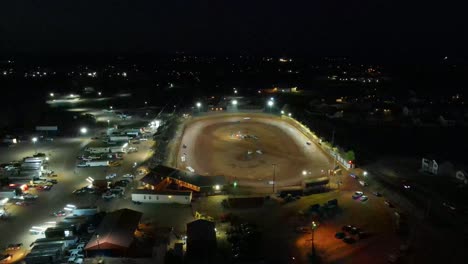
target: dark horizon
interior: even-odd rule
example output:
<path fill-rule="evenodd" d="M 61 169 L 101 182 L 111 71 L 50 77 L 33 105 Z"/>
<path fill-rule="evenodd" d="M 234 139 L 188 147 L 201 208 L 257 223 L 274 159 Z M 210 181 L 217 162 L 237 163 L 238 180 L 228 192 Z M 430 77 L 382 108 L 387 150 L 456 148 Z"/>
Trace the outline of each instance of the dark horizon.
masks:
<path fill-rule="evenodd" d="M 468 39 L 465 34 L 468 24 L 462 13 L 463 6 L 445 6 L 394 1 L 379 4 L 374 1 L 363 1 L 359 3 L 301 2 L 286 5 L 278 1 L 232 2 L 214 1 L 181 1 L 161 3 L 143 1 L 139 2 L 83 1 L 72 3 L 60 1 L 49 1 L 45 3 L 12 1 L 5 4 L 0 12 L 0 48 L 3 53 L 52 54 L 94 53 L 101 54 L 131 53 L 168 54 L 180 51 L 198 54 L 228 54 L 232 53 L 316 56 L 349 56 L 379 58 L 419 58 L 447 56 L 464 57 L 468 55 L 466 48 Z"/>

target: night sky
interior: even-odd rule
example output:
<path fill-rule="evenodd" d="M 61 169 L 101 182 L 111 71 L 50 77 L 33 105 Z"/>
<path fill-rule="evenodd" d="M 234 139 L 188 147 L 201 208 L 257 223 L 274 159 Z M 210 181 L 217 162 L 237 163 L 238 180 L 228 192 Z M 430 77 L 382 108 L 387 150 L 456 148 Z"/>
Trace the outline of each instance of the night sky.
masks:
<path fill-rule="evenodd" d="M 317 0 L 299 1 L 263 1 L 183 0 L 153 1 L 133 0 L 119 1 L 97 0 L 90 1 L 84 0 L 42 0 L 29 1 L 3 1 L 0 10 L 0 48 L 2 52 L 157 52 L 185 51 L 190 52 L 241 52 L 300 53 L 318 55 L 408 54 L 412 53 L 427 54 L 466 54 L 468 26 L 464 6 L 432 1 L 396 1 L 390 0 L 358 1 Z"/>

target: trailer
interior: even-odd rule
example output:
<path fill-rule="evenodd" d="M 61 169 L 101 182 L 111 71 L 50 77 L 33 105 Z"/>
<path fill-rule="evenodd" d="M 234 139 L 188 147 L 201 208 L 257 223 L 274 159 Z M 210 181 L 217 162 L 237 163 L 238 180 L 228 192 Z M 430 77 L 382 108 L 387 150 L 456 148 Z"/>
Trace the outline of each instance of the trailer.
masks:
<path fill-rule="evenodd" d="M 43 169 L 43 168 L 42 164 L 38 163 L 22 163 L 20 167 L 21 170 L 37 170 L 42 171 Z"/>
<path fill-rule="evenodd" d="M 93 154 L 110 153 L 110 147 L 95 147 L 93 148 L 86 148 L 85 151 L 90 153 Z"/>
<path fill-rule="evenodd" d="M 93 206 L 88 206 L 86 207 L 78 207 L 73 210 L 72 215 L 77 216 L 92 216 L 97 214 L 98 212 L 99 214 L 99 207 Z"/>
<path fill-rule="evenodd" d="M 9 179 L 21 179 L 28 178 L 41 177 L 42 175 L 42 171 L 40 170 L 29 170 L 21 169 L 18 174 L 16 178 L 16 176 L 10 176 Z"/>
<path fill-rule="evenodd" d="M 7 189 L 5 190 L 0 190 L 0 198 L 6 198 L 10 199 L 16 196 L 16 192 L 15 190 Z"/>
<path fill-rule="evenodd" d="M 122 146 L 120 147 L 111 147 L 110 150 L 111 153 L 125 153 L 124 147 Z"/>
<path fill-rule="evenodd" d="M 23 159 L 23 163 L 36 163 L 43 164 L 45 160 L 41 157 L 27 157 Z"/>
<path fill-rule="evenodd" d="M 317 192 L 326 190 L 328 187 L 328 186 L 330 179 L 329 177 L 318 177 L 320 178 L 308 179 L 303 181 L 302 184 L 303 187 L 305 192 L 309 193 L 310 192 Z"/>
<path fill-rule="evenodd" d="M 130 137 L 126 136 L 110 136 L 109 139 L 110 142 L 128 142 L 130 139 Z"/>
<path fill-rule="evenodd" d="M 92 161 L 88 161 L 82 162 L 77 165 L 79 167 L 96 167 L 109 166 L 109 161 L 107 160 L 94 160 Z"/>
<path fill-rule="evenodd" d="M 124 131 L 125 135 L 129 136 L 136 137 L 140 136 L 141 132 L 140 129 L 129 129 Z"/>

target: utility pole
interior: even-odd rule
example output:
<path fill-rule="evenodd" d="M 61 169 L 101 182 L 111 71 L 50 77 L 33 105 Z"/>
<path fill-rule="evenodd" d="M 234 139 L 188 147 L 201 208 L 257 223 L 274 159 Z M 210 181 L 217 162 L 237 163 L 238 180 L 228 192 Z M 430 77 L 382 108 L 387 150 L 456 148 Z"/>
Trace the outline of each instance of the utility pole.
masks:
<path fill-rule="evenodd" d="M 334 150 L 334 146 L 335 134 L 335 129 L 333 129 L 332 136 L 332 140 L 331 145 L 333 156 L 333 169 L 332 167 L 333 175 L 334 175 L 336 164 L 336 154 Z"/>
<path fill-rule="evenodd" d="M 272 164 L 273 168 L 273 182 L 272 189 L 274 195 L 275 193 L 275 187 L 276 181 L 275 183 L 276 177 L 276 164 Z"/>

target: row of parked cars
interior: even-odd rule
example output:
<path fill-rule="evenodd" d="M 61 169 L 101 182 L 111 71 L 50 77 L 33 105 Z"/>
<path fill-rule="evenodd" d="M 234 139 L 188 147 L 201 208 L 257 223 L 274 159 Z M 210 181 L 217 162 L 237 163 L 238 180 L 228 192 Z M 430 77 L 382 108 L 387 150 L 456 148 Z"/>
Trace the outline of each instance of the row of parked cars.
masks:
<path fill-rule="evenodd" d="M 359 238 L 359 240 L 364 239 L 370 236 L 370 234 L 361 228 L 351 225 L 346 225 L 344 226 L 343 226 L 341 231 L 335 233 L 335 238 L 340 239 L 341 239 L 346 243 L 350 244 L 355 243 Z"/>

